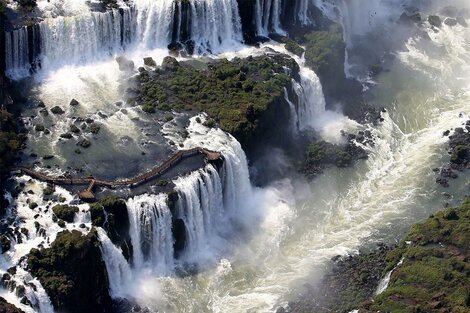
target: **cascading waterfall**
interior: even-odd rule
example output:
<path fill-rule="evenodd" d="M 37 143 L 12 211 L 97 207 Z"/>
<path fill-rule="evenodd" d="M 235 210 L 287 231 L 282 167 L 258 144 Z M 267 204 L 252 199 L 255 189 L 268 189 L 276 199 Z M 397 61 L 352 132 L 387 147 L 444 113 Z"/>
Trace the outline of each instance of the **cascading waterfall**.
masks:
<path fill-rule="evenodd" d="M 13 76 L 25 76 L 29 74 L 30 70 L 37 68 L 36 57 L 41 52 L 40 43 L 40 34 L 38 25 L 33 25 L 35 26 L 24 27 L 5 33 L 5 64 L 7 73 Z M 11 72 L 16 70 L 16 73 Z"/>
<path fill-rule="evenodd" d="M 174 242 L 172 230 L 172 216 L 167 204 L 167 195 L 163 194 L 151 195 L 145 194 L 129 199 L 127 203 L 128 212 L 130 219 L 130 232 L 133 249 L 133 267 L 137 270 L 148 268 L 154 273 L 163 275 L 169 274 L 173 271 L 174 263 L 174 253 L 173 248 Z"/>
<path fill-rule="evenodd" d="M 308 9 L 310 1 L 311 0 L 298 0 L 296 1 L 295 12 L 297 13 L 296 17 L 298 22 L 303 26 L 311 25 L 312 21 L 313 22 L 310 18 L 308 14 Z"/>
<path fill-rule="evenodd" d="M 212 165 L 208 165 L 205 169 L 194 173 L 186 177 L 181 178 L 175 181 L 176 189 L 179 194 L 178 209 L 178 215 L 184 222 L 186 227 L 187 239 L 185 250 L 185 254 L 192 258 L 205 249 L 209 238 L 214 235 L 214 229 L 218 224 L 223 216 L 222 184 L 218 172 Z"/>
<path fill-rule="evenodd" d="M 322 89 L 322 86 L 315 72 L 306 67 L 301 65 L 300 75 L 301 79 L 300 83 L 293 79 L 292 82 L 292 90 L 297 96 L 297 105 L 295 108 L 295 116 L 292 120 L 295 130 L 300 131 L 305 130 L 309 128 L 313 128 L 315 122 L 326 110 L 325 108 L 326 104 Z M 292 111 L 292 104 L 291 109 Z"/>
<path fill-rule="evenodd" d="M 122 251 L 115 246 L 111 241 L 104 230 L 101 228 L 97 228 L 98 233 L 98 237 L 100 241 L 101 245 L 101 250 L 104 262 L 105 262 L 108 275 L 109 281 L 110 294 L 114 297 L 122 296 L 126 294 L 123 289 L 131 280 L 131 271 L 130 267 L 128 263 L 122 254 Z"/>
<path fill-rule="evenodd" d="M 59 64 L 75 64 L 84 62 L 103 54 L 107 54 L 117 52 L 122 48 L 129 44 L 134 34 L 132 29 L 134 24 L 132 10 L 130 9 L 123 9 L 121 10 L 114 10 L 104 13 L 98 13 L 94 12 L 74 17 L 64 17 L 50 18 L 39 24 L 40 29 L 41 55 L 40 57 L 42 66 L 48 67 Z"/>
<path fill-rule="evenodd" d="M 256 5 L 255 9 L 256 15 L 257 35 L 266 36 L 270 33 L 275 32 L 273 33 L 285 34 L 284 30 L 282 29 L 280 17 L 282 12 L 281 0 L 256 0 Z"/>
<path fill-rule="evenodd" d="M 38 24 L 38 33 L 32 33 L 29 28 L 23 28 L 6 33 L 6 52 L 7 56 L 6 65 L 7 73 L 12 77 L 24 77 L 29 71 L 33 62 L 37 62 L 43 69 L 67 64 L 78 64 L 108 56 L 123 50 L 132 45 L 136 49 L 141 49 L 167 48 L 170 43 L 187 43 L 191 40 L 190 49 L 197 53 L 218 52 L 234 47 L 243 41 L 240 18 L 238 12 L 238 5 L 236 0 L 193 0 L 188 3 L 172 0 L 156 1 L 138 0 L 130 7 L 124 7 L 117 10 L 111 10 L 104 13 L 92 12 L 85 13 L 75 16 L 62 16 L 54 18 L 47 18 L 42 22 Z M 30 36 L 34 36 L 39 43 L 40 49 L 36 49 Z"/>

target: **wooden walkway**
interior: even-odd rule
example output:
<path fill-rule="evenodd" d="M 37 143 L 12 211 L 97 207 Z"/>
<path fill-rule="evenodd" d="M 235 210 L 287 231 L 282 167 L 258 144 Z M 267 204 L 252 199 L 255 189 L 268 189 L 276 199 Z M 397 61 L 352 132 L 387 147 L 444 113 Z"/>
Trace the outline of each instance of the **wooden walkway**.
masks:
<path fill-rule="evenodd" d="M 153 179 L 159 176 L 178 163 L 183 159 L 187 157 L 199 154 L 204 154 L 205 162 L 219 160 L 223 155 L 219 152 L 212 151 L 198 147 L 197 147 L 192 149 L 179 151 L 160 165 L 147 172 L 126 180 L 114 181 L 109 181 L 97 179 L 91 176 L 90 177 L 74 178 L 57 178 L 51 177 L 26 167 L 17 167 L 12 170 L 14 171 L 21 172 L 41 181 L 58 185 L 88 185 L 87 189 L 80 192 L 79 197 L 83 200 L 94 200 L 95 198 L 93 191 L 96 186 L 112 188 L 121 187 L 134 187 Z"/>

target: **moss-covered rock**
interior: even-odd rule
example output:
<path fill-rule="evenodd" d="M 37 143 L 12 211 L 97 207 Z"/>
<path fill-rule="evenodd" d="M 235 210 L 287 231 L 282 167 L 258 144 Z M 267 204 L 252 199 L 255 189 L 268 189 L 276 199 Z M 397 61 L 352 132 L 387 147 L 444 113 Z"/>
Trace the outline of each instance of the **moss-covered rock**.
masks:
<path fill-rule="evenodd" d="M 112 242 L 121 248 L 125 257 L 129 260 L 132 253 L 132 246 L 129 231 L 130 226 L 127 208 L 125 201 L 115 196 L 107 196 L 90 205 L 90 213 L 93 225 L 95 226 L 104 228 Z"/>
<path fill-rule="evenodd" d="M 373 302 L 364 305 L 362 312 L 470 312 L 470 286 L 469 282 L 470 268 L 468 261 L 470 257 L 470 199 L 468 198 L 461 206 L 436 213 L 423 223 L 414 225 L 402 244 L 388 255 L 390 269 L 397 264 L 399 259 L 403 258 L 403 262 L 393 271 L 388 288 L 381 294 L 375 297 Z"/>
<path fill-rule="evenodd" d="M 14 116 L 2 108 L 0 108 L 0 186 L 4 186 L 3 183 L 4 177 L 12 163 L 13 157 L 16 152 L 20 150 L 22 142 L 21 137 L 17 135 L 16 128 L 16 124 L 14 120 Z M 0 197 L 0 213 L 3 214 L 4 205 L 3 201 L 3 197 Z"/>
<path fill-rule="evenodd" d="M 108 290 L 108 281 L 106 268 L 101 256 L 100 245 L 96 231 L 92 230 L 88 235 L 83 235 L 78 230 L 60 232 L 49 249 L 32 249 L 27 258 L 28 268 L 32 275 L 38 278 L 48 294 L 55 309 L 59 311 L 75 313 L 88 312 L 105 312 L 110 305 L 111 301 Z"/>
<path fill-rule="evenodd" d="M 202 70 L 186 62 L 179 62 L 170 56 L 164 59 L 162 67 L 153 72 L 144 71 L 134 78 L 134 82 L 138 90 L 137 96 L 133 99 L 137 101 L 145 112 L 152 113 L 157 110 L 168 111 L 182 111 L 188 108 L 194 108 L 198 111 L 204 111 L 219 124 L 222 129 L 232 134 L 246 147 L 254 142 L 255 133 L 262 133 L 263 128 L 269 128 L 274 134 L 273 125 L 274 121 L 288 121 L 290 114 L 289 106 L 284 99 L 284 88 L 290 86 L 292 78 L 298 78 L 299 69 L 297 63 L 290 57 L 283 55 L 258 56 L 244 59 L 224 60 L 213 61 L 203 66 Z M 269 120 L 262 120 L 268 110 L 274 110 Z M 282 115 L 281 119 L 271 119 L 276 114 Z M 290 75 L 286 72 L 285 68 L 291 68 Z"/>
<path fill-rule="evenodd" d="M 78 213 L 79 209 L 78 207 L 65 205 L 55 205 L 52 209 L 55 216 L 59 219 L 69 223 L 72 223 L 74 219 L 75 213 Z"/>
<path fill-rule="evenodd" d="M 351 166 L 354 161 L 367 158 L 367 154 L 365 150 L 351 142 L 341 145 L 333 144 L 322 140 L 311 143 L 307 148 L 306 156 L 301 167 L 301 172 L 305 174 L 307 178 L 312 178 L 323 171 L 324 168 L 333 165 L 341 168 Z"/>
<path fill-rule="evenodd" d="M 291 302 L 286 311 L 291 313 L 324 312 L 349 312 L 354 309 L 359 309 L 359 313 L 376 312 L 412 313 L 421 312 L 470 312 L 470 293 L 469 286 L 470 265 L 468 261 L 470 257 L 470 198 L 467 198 L 461 206 L 447 209 L 432 215 L 423 223 L 414 225 L 408 234 L 399 245 L 390 249 L 384 248 L 365 254 L 336 259 L 332 271 L 327 274 L 317 288 L 311 288 L 297 300 Z M 380 279 L 393 269 L 387 289 L 379 295 L 374 294 Z"/>
<path fill-rule="evenodd" d="M 146 57 L 142 60 L 144 60 L 144 65 L 151 67 L 156 67 L 157 65 L 155 61 L 154 61 L 152 57 Z"/>

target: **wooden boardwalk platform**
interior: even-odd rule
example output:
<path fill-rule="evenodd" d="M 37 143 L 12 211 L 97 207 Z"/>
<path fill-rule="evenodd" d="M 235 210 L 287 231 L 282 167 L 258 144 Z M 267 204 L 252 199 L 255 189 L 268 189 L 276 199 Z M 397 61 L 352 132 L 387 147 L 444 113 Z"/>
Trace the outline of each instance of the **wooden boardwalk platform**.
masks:
<path fill-rule="evenodd" d="M 161 164 L 147 172 L 126 180 L 109 181 L 97 179 L 93 177 L 69 178 L 59 178 L 51 177 L 27 167 L 17 167 L 12 170 L 14 171 L 21 172 L 41 181 L 58 185 L 88 185 L 87 189 L 83 190 L 79 194 L 80 199 L 90 201 L 94 200 L 95 198 L 93 191 L 96 186 L 111 188 L 122 187 L 134 187 L 138 185 L 149 181 L 159 176 L 178 163 L 184 158 L 198 154 L 204 154 L 205 162 L 219 160 L 223 155 L 219 152 L 212 151 L 198 147 L 197 147 L 192 149 L 179 151 Z"/>

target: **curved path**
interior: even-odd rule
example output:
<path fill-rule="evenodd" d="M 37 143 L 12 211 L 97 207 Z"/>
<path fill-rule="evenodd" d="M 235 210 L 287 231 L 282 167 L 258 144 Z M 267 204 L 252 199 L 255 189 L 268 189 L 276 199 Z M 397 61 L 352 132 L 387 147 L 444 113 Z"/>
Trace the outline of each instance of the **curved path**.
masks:
<path fill-rule="evenodd" d="M 181 161 L 182 159 L 193 155 L 200 154 L 204 155 L 206 162 L 210 161 L 214 161 L 221 158 L 222 154 L 219 152 L 212 151 L 199 147 L 197 147 L 192 149 L 179 151 L 160 165 L 147 172 L 126 180 L 116 181 L 109 181 L 97 179 L 91 176 L 90 177 L 74 178 L 57 178 L 51 177 L 26 167 L 17 167 L 12 170 L 18 171 L 28 175 L 34 178 L 42 181 L 59 185 L 88 185 L 87 189 L 79 193 L 79 197 L 84 200 L 91 200 L 95 199 L 93 192 L 94 186 L 99 186 L 111 188 L 118 187 L 133 187 L 146 182 L 157 177 Z"/>

